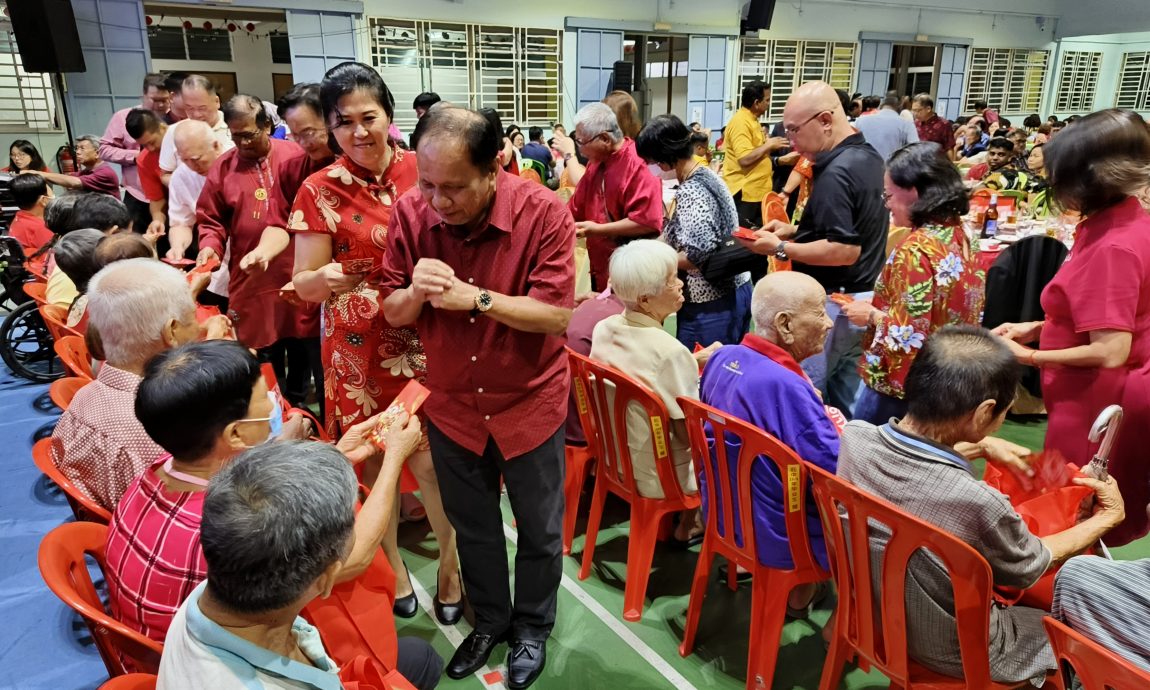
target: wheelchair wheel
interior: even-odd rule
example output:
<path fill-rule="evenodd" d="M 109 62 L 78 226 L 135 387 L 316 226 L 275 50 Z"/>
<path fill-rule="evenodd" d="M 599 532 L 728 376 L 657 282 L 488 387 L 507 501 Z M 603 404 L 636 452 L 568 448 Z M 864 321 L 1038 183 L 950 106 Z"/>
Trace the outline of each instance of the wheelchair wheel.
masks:
<path fill-rule="evenodd" d="M 35 302 L 28 302 L 19 306 L 6 317 L 0 327 L 0 356 L 14 374 L 35 382 L 50 382 L 64 375 L 65 371 L 62 363 L 55 354 L 53 340 L 37 309 Z"/>

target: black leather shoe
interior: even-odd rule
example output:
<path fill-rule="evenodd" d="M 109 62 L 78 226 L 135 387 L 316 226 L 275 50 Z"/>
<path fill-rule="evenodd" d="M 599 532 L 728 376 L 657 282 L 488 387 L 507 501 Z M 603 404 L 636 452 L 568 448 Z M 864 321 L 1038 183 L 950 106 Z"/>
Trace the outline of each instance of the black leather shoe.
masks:
<path fill-rule="evenodd" d="M 433 603 L 433 607 L 436 619 L 443 625 L 455 625 L 463 617 L 464 609 L 464 603 L 462 595 L 458 601 L 451 603 L 443 602 L 438 598 L 438 591 Z M 439 579 L 437 572 L 437 583 Z"/>
<path fill-rule="evenodd" d="M 462 642 L 452 657 L 446 668 L 446 674 L 453 679 L 461 679 L 470 675 L 487 663 L 489 657 L 494 647 L 506 640 L 506 634 L 494 635 L 473 630 Z"/>
<path fill-rule="evenodd" d="M 546 641 L 522 640 L 517 640 L 511 643 L 507 659 L 507 687 L 511 690 L 521 690 L 530 687 L 543 671 L 546 659 Z"/>
<path fill-rule="evenodd" d="M 417 614 L 419 607 L 418 601 L 414 590 L 409 595 L 395 599 L 393 606 L 393 612 L 395 616 L 407 619 L 413 618 Z M 409 581 L 410 583 L 410 572 L 407 571 Z"/>

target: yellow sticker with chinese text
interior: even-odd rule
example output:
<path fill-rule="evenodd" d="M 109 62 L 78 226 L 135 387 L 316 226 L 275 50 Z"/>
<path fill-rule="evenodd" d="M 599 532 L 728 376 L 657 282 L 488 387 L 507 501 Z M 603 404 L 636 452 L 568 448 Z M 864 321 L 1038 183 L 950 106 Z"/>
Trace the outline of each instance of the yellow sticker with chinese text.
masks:
<path fill-rule="evenodd" d="M 787 496 L 788 512 L 797 512 L 800 507 L 801 489 L 800 478 L 801 470 L 798 464 L 787 466 Z"/>
<path fill-rule="evenodd" d="M 657 416 L 650 416 L 651 427 L 653 431 L 656 455 L 657 458 L 666 458 L 668 453 L 663 431 L 663 427 L 661 417 Z"/>
<path fill-rule="evenodd" d="M 576 379 L 575 382 L 578 410 L 580 414 L 586 414 L 588 409 L 585 391 L 582 380 Z"/>

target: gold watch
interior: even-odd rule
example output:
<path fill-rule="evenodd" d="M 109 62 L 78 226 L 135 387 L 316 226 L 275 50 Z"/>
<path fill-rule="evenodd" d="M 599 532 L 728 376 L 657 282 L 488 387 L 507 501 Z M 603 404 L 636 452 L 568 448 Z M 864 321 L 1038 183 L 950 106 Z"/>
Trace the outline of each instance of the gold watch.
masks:
<path fill-rule="evenodd" d="M 475 310 L 480 313 L 484 313 L 490 310 L 493 304 L 493 300 L 491 295 L 487 290 L 480 288 L 475 298 Z"/>

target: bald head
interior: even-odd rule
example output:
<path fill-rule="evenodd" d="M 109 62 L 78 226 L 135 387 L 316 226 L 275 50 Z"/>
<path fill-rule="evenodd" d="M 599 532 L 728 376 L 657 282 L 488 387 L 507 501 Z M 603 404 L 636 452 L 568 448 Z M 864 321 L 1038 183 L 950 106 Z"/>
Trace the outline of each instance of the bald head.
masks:
<path fill-rule="evenodd" d="M 186 120 L 180 122 L 175 128 L 174 141 L 178 156 L 183 163 L 195 172 L 202 175 L 206 174 L 221 152 L 221 148 L 210 126 L 199 120 Z"/>
<path fill-rule="evenodd" d="M 832 324 L 825 311 L 826 293 L 820 284 L 808 275 L 792 271 L 770 273 L 756 284 L 753 294 L 751 307 L 756 334 L 780 346 L 798 361 L 822 351 L 826 335 Z"/>
<path fill-rule="evenodd" d="M 440 144 L 449 144 L 467 152 L 467 157 L 476 169 L 486 171 L 495 166 L 502 143 L 502 135 L 488 119 L 476 111 L 439 102 L 419 120 L 411 139 L 413 147 L 418 151 L 435 141 Z"/>
<path fill-rule="evenodd" d="M 817 153 L 832 149 L 853 132 L 835 89 L 822 80 L 803 83 L 789 98 L 784 109 L 784 127 L 797 151 L 804 153 Z"/>

